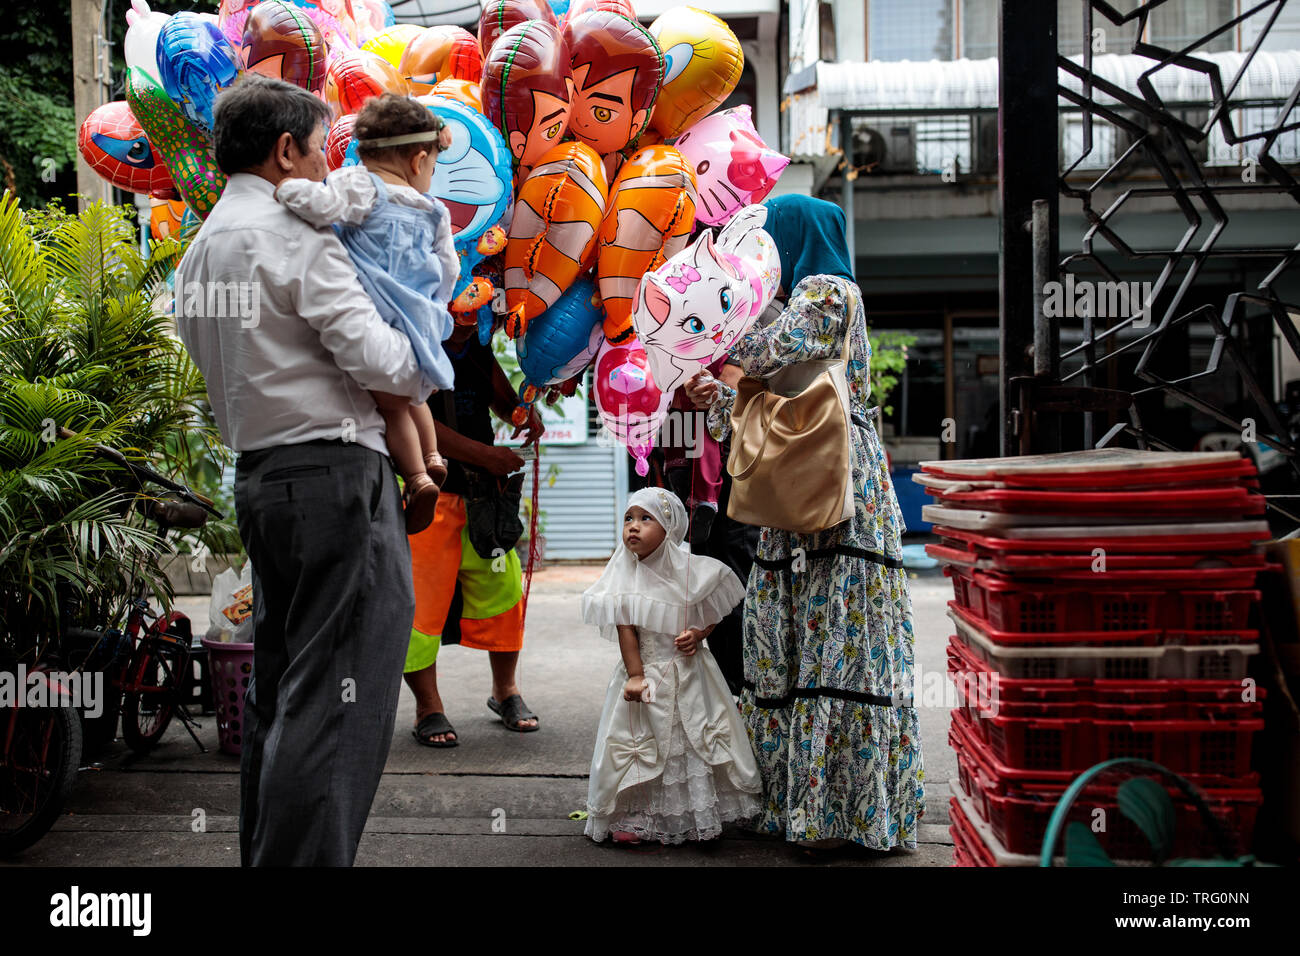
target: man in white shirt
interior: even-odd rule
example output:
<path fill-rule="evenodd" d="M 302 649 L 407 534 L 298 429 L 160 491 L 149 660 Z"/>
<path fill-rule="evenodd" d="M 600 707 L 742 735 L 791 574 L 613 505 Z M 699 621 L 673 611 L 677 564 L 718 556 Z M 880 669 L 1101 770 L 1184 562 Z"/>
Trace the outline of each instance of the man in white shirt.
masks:
<path fill-rule="evenodd" d="M 239 453 L 234 494 L 241 537 L 253 565 L 255 662 L 247 693 L 242 734 L 240 835 L 243 865 L 351 865 L 387 757 L 414 608 L 410 559 L 396 479 L 384 444 L 383 423 L 368 389 L 426 399 L 410 342 L 382 320 L 362 288 L 342 244 L 330 229 L 316 229 L 275 202 L 274 187 L 288 176 L 323 181 L 326 171 L 323 147 L 328 112 L 321 100 L 290 84 L 250 74 L 217 98 L 213 135 L 216 159 L 229 182 L 176 271 L 177 322 L 181 337 L 205 377 L 211 404 L 225 442 Z"/>

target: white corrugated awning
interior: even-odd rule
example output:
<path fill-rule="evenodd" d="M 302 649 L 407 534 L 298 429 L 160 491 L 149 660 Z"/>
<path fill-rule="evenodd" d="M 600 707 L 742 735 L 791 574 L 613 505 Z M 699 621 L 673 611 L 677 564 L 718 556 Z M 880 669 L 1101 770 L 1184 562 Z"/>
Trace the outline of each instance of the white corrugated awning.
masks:
<path fill-rule="evenodd" d="M 464 26 L 476 26 L 481 12 L 481 0 L 388 0 L 398 22 L 427 26 L 446 24 Z M 714 0 L 708 4 L 685 4 L 698 6 L 723 19 L 746 16 L 777 16 L 780 11 L 780 0 Z M 644 0 L 634 4 L 639 19 L 648 22 L 669 9 L 682 4 L 681 0 Z"/>
<path fill-rule="evenodd" d="M 412 23 L 420 26 L 453 25 L 466 27 L 477 26 L 481 9 L 479 0 L 388 0 L 399 23 Z"/>
<path fill-rule="evenodd" d="M 824 109 L 868 110 L 873 109 L 997 109 L 998 60 L 990 59 L 917 62 L 817 63 L 815 69 L 817 105 Z M 1232 101 L 1285 100 L 1300 80 L 1300 50 L 1257 53 L 1232 95 Z M 1152 81 L 1157 94 L 1165 104 L 1211 103 L 1212 98 L 1209 78 L 1205 73 L 1169 64 L 1152 75 Z M 1093 70 L 1099 76 L 1130 92 L 1137 92 L 1137 79 L 1158 61 L 1134 54 L 1106 54 L 1093 57 Z M 1223 86 L 1228 86 L 1249 54 L 1240 52 L 1200 53 L 1199 58 L 1217 64 Z M 1079 79 L 1061 71 L 1061 82 L 1069 88 L 1080 89 Z M 1094 93 L 1097 102 L 1113 105 L 1118 101 L 1104 94 Z"/>

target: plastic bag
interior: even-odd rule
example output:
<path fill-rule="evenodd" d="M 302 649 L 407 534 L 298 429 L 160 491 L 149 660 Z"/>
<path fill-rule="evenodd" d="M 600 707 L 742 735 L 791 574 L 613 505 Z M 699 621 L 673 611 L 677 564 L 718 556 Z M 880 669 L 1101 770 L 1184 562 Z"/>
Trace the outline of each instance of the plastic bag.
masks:
<path fill-rule="evenodd" d="M 209 628 L 205 636 L 210 640 L 239 643 L 251 643 L 253 639 L 252 626 L 252 561 L 246 561 L 241 572 L 237 573 L 232 568 L 218 574 L 214 580 L 209 605 Z"/>

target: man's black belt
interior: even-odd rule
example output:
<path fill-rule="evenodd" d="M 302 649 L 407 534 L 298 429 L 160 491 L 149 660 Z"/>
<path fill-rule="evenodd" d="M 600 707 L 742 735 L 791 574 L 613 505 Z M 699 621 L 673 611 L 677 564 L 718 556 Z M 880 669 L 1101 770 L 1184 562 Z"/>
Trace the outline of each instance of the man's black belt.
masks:
<path fill-rule="evenodd" d="M 756 695 L 756 684 L 747 680 L 742 680 L 742 688 L 754 694 L 755 705 L 763 709 L 777 709 L 785 707 L 794 699 L 829 698 L 883 707 L 912 706 L 910 701 L 895 701 L 892 697 L 840 689 L 823 687 L 805 688 L 794 688 L 781 698 L 764 697 Z"/>
<path fill-rule="evenodd" d="M 837 556 L 855 557 L 870 561 L 889 568 L 900 569 L 904 566 L 902 560 L 864 549 L 847 546 L 836 546 L 834 547 L 808 550 L 804 555 L 805 560 Z M 794 559 L 793 556 L 780 559 L 765 559 L 758 556 L 754 563 L 765 570 L 788 570 Z"/>

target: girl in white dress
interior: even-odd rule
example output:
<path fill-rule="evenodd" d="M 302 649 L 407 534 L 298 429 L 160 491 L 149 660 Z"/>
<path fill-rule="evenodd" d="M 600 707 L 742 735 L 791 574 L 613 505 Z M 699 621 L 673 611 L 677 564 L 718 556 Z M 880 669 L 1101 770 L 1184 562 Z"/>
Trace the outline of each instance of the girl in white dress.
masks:
<path fill-rule="evenodd" d="M 683 541 L 689 523 L 684 506 L 673 493 L 651 487 L 632 494 L 624 516 L 620 546 L 595 584 L 582 595 L 583 620 L 599 627 L 603 637 L 618 642 L 622 658 L 609 683 L 591 764 L 586 834 L 599 843 L 611 834 L 616 842 L 656 841 L 665 844 L 716 838 L 726 822 L 749 820 L 759 812 L 760 777 L 748 736 L 718 665 L 703 641 L 716 624 L 744 598 L 744 586 L 730 568 L 711 557 L 692 555 Z"/>

